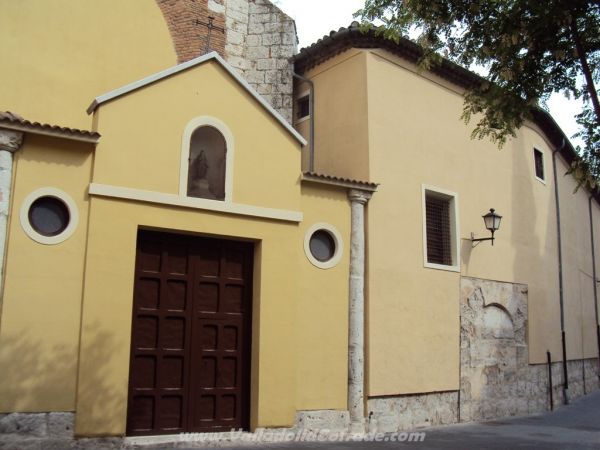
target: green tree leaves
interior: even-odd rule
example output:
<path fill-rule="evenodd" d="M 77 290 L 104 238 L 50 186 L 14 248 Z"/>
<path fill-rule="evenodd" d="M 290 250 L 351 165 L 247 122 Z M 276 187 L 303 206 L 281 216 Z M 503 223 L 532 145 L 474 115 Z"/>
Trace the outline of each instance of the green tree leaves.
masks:
<path fill-rule="evenodd" d="M 418 43 L 425 49 L 420 64 L 423 69 L 440 63 L 441 55 L 463 66 L 483 65 L 488 69 L 487 81 L 466 93 L 462 118 L 467 122 L 476 118 L 477 122 L 472 137 L 478 139 L 489 138 L 501 147 L 532 114 L 532 110 L 556 92 L 583 99 L 585 108 L 577 118 L 582 130 L 577 134 L 585 141 L 585 148 L 579 149 L 582 159 L 572 170 L 581 183 L 591 184 L 590 180 L 600 177 L 600 104 L 595 86 L 600 79 L 600 1 L 585 0 L 366 0 L 364 8 L 357 13 L 366 29 L 372 21 L 384 23 L 378 31 L 388 39 L 397 40 L 416 28 L 419 32 Z M 585 82 L 583 88 L 577 84 L 583 78 Z"/>

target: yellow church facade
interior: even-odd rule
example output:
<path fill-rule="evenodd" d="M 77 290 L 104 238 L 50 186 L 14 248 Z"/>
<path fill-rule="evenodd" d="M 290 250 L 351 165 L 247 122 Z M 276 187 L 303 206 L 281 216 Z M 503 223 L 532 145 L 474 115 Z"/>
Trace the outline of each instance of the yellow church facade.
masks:
<path fill-rule="evenodd" d="M 71 437 L 135 437 L 272 428 L 398 431 L 423 426 L 539 412 L 549 408 L 549 389 L 557 404 L 598 389 L 598 302 L 595 294 L 600 210 L 598 191 L 577 190 L 573 178 L 564 175 L 576 154 L 548 113 L 538 112 L 501 151 L 490 142 L 470 140 L 470 128 L 459 121 L 464 88 L 477 77 L 448 63 L 436 71 L 418 72 L 411 42 L 391 43 L 350 26 L 297 53 L 294 22 L 266 0 L 101 2 L 30 1 L 0 5 L 0 56 L 7 64 L 0 90 L 0 239 L 3 247 L 0 323 L 0 434 L 18 436 L 21 421 L 38 421 L 48 431 L 55 425 Z M 492 207 L 503 217 L 493 242 L 475 240 L 489 236 L 482 218 Z M 547 379 L 548 366 L 555 376 L 552 387 Z M 213 19 L 223 30 L 207 28 Z"/>

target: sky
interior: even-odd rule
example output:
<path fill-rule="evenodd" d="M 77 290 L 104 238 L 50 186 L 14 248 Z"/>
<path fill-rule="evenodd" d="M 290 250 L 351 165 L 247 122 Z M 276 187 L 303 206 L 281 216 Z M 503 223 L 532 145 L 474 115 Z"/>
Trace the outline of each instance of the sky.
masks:
<path fill-rule="evenodd" d="M 364 0 L 271 0 L 287 14 L 295 19 L 299 41 L 299 49 L 309 46 L 332 31 L 350 25 L 354 19 L 352 15 L 364 5 Z M 551 114 L 569 138 L 579 130 L 574 118 L 581 108 L 580 104 L 572 100 L 568 100 L 561 94 L 553 94 L 548 103 Z M 574 145 L 581 144 L 581 140 L 570 139 Z"/>

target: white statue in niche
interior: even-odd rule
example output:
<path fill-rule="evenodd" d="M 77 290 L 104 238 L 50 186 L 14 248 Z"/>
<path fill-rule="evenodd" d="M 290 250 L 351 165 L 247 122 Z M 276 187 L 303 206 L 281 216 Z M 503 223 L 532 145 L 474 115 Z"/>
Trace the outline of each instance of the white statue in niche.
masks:
<path fill-rule="evenodd" d="M 196 129 L 192 135 L 190 146 L 187 196 L 217 200 L 225 200 L 226 146 L 225 141 L 221 133 L 213 127 L 206 126 Z"/>

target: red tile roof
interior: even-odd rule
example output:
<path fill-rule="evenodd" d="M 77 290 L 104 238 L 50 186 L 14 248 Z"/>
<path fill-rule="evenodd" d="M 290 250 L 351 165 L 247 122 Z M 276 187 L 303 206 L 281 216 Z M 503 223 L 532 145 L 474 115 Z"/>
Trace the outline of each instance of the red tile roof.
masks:
<path fill-rule="evenodd" d="M 303 175 L 306 180 L 330 182 L 330 183 L 335 184 L 341 185 L 352 188 L 360 189 L 364 189 L 370 191 L 375 191 L 379 185 L 378 183 L 374 183 L 365 181 L 346 178 L 331 175 L 327 175 L 314 172 L 304 172 Z"/>
<path fill-rule="evenodd" d="M 30 132 L 38 134 L 43 134 L 88 142 L 97 143 L 101 135 L 96 132 L 65 127 L 36 122 L 32 122 L 14 113 L 7 111 L 0 111 L 0 128 L 5 128 L 19 131 Z"/>

